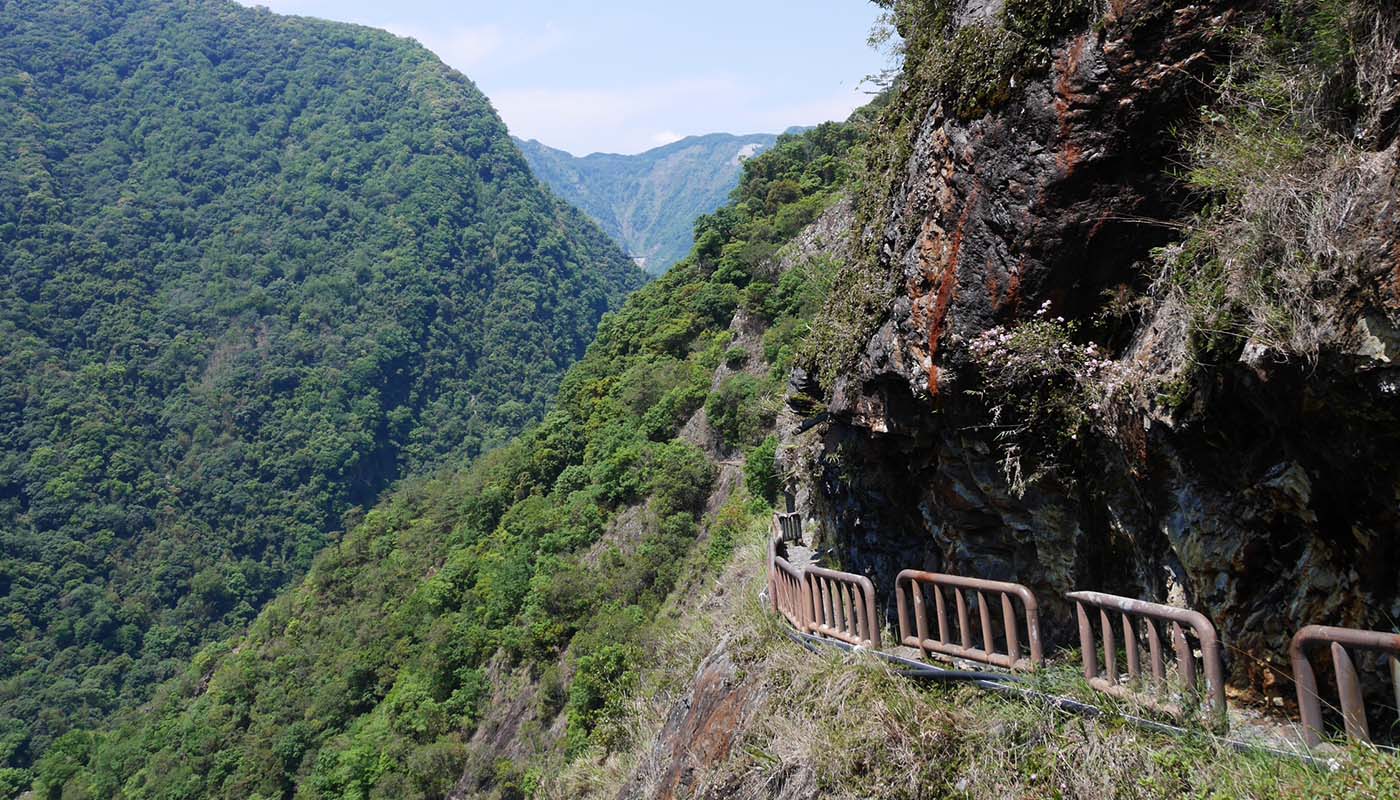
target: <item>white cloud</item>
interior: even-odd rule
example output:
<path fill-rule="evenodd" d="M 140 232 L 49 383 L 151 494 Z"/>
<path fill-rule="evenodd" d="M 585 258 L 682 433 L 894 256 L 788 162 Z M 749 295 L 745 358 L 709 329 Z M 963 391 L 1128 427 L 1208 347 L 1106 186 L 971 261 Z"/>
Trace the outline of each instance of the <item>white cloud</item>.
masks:
<path fill-rule="evenodd" d="M 470 76 L 481 67 L 488 66 L 495 69 L 516 67 L 542 57 L 565 43 L 568 39 L 566 33 L 550 23 L 526 32 L 509 29 L 493 24 L 473 26 L 461 25 L 432 29 L 411 25 L 391 23 L 384 25 L 385 29 L 397 35 L 413 38 L 433 52 L 445 63 Z"/>
<path fill-rule="evenodd" d="M 654 136 L 645 131 L 656 131 L 655 122 L 670 117 L 689 121 L 700 110 L 723 107 L 745 91 L 733 81 L 721 78 L 705 79 L 687 79 L 627 88 L 529 88 L 488 91 L 493 103 L 514 134 L 523 138 L 533 138 L 580 155 L 605 148 L 620 152 L 638 152 L 658 145 L 664 136 L 681 137 L 668 129 Z"/>
<path fill-rule="evenodd" d="M 763 132 L 778 133 L 792 126 L 807 126 L 830 120 L 842 120 L 871 97 L 856 89 L 842 89 L 810 100 L 793 103 L 776 103 L 757 88 L 735 78 L 683 79 L 628 88 L 484 88 L 513 134 L 581 155 L 597 151 L 636 153 L 672 142 L 684 137 L 721 131 L 738 134 Z M 727 122 L 715 120 L 715 110 L 724 109 Z"/>
<path fill-rule="evenodd" d="M 800 103 L 782 104 L 765 109 L 752 117 L 757 130 L 780 132 L 788 127 L 813 125 L 828 121 L 841 121 L 846 119 L 854 110 L 871 101 L 872 97 L 858 90 L 842 90 L 829 95 Z"/>

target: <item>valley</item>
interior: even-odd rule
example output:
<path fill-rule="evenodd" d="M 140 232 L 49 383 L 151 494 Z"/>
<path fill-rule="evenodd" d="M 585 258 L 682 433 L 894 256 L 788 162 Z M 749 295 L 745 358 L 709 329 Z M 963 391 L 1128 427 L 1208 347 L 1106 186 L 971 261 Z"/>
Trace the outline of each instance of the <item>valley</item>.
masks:
<path fill-rule="evenodd" d="M 743 163 L 776 143 L 777 135 L 733 136 L 725 133 L 691 137 L 635 155 L 595 154 L 580 158 L 534 141 L 516 140 L 535 174 L 567 202 L 580 209 L 623 246 L 635 263 L 652 275 L 660 275 L 685 256 L 693 245 L 694 220 L 719 208 L 739 182 Z"/>
<path fill-rule="evenodd" d="M 368 798 L 1385 798 L 1400 795 L 1399 515 L 1400 13 L 1381 0 L 878 0 L 871 39 L 893 58 L 854 113 L 773 136 L 699 135 L 635 155 L 575 155 L 511 134 L 483 91 L 416 42 L 376 30 L 210 0 L 129 0 L 76 11 L 64 0 L 24 0 L 0 8 L 0 270 L 0 800 Z M 761 34 L 773 43 L 822 22 L 817 12 Z"/>

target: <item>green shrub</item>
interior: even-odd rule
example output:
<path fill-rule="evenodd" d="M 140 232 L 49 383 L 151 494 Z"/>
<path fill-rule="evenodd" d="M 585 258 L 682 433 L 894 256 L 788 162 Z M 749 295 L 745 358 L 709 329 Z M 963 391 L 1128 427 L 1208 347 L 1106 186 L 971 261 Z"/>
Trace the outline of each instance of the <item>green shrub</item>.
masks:
<path fill-rule="evenodd" d="M 708 541 L 706 553 L 706 561 L 711 569 L 717 571 L 722 570 L 730 561 L 736 546 L 745 532 L 755 521 L 753 510 L 747 507 L 741 493 L 736 493 L 715 515 L 708 528 Z"/>
<path fill-rule="evenodd" d="M 649 486 L 653 509 L 658 516 L 663 517 L 686 512 L 693 513 L 701 506 L 709 492 L 715 476 L 715 468 L 703 451 L 688 442 L 674 440 L 652 449 L 648 467 L 651 476 Z"/>
<path fill-rule="evenodd" d="M 26 769 L 6 768 L 0 768 L 0 799 L 11 800 L 30 788 L 33 777 L 32 771 Z"/>
<path fill-rule="evenodd" d="M 576 755 L 586 748 L 594 731 L 608 715 L 620 712 L 618 705 L 635 677 L 633 666 L 640 654 L 634 646 L 621 644 L 607 644 L 577 659 L 567 707 L 566 752 L 571 756 Z"/>
<path fill-rule="evenodd" d="M 745 373 L 739 373 L 726 378 L 710 395 L 706 402 L 705 407 L 710 423 L 720 435 L 725 446 L 732 450 L 757 443 L 759 432 L 771 425 L 776 411 L 771 408 L 768 388 L 763 381 Z"/>
<path fill-rule="evenodd" d="M 640 429 L 643 434 L 653 441 L 660 441 L 670 438 L 683 423 L 703 405 L 708 393 L 708 381 L 692 381 L 670 390 L 641 417 Z"/>
<path fill-rule="evenodd" d="M 778 442 L 776 435 L 769 435 L 758 445 L 749 450 L 744 466 L 745 484 L 750 494 L 763 500 L 771 506 L 775 504 L 781 484 L 776 461 Z"/>

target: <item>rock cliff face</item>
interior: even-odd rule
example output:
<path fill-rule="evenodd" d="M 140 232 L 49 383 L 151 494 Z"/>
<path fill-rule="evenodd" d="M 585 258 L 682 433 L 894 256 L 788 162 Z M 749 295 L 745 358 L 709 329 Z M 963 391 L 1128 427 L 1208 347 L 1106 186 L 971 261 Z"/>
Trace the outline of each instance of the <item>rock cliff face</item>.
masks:
<path fill-rule="evenodd" d="M 1370 209 L 1354 243 L 1364 269 L 1329 295 L 1322 344 L 1315 363 L 1277 358 L 1258 343 L 1244 342 L 1190 384 L 1184 400 L 1168 403 L 1153 391 L 1119 403 L 1115 434 L 1082 441 L 1064 463 L 1018 494 L 1006 477 L 999 448 L 969 346 L 990 327 L 1030 320 L 1039 309 L 1084 324 L 1125 369 L 1158 386 L 1183 369 L 1186 335 L 1166 303 L 1149 302 L 1114 326 L 1096 323 L 1112 295 L 1146 292 L 1153 249 L 1175 240 L 1194 203 L 1177 174 L 1182 158 L 1172 130 L 1195 119 L 1251 3 L 1114 0 L 1101 20 L 1053 46 L 1050 68 L 1016 87 L 1008 103 L 969 121 L 936 102 L 916 125 L 911 157 L 877 231 L 880 267 L 894 277 L 886 314 L 853 370 L 822 378 L 833 420 L 794 451 L 812 478 L 799 488 L 827 540 L 850 568 L 873 576 L 886 599 L 899 568 L 933 568 L 1029 584 L 1048 607 L 1052 634 L 1065 641 L 1071 617 L 1062 593 L 1089 588 L 1191 605 L 1212 617 L 1228 646 L 1232 682 L 1268 690 L 1294 630 L 1311 622 L 1389 629 L 1400 614 L 1396 564 L 1400 562 L 1400 411 L 1397 324 L 1400 319 L 1395 145 L 1383 137 L 1370 143 L 1358 199 Z M 963 3 L 963 21 L 997 12 L 998 3 Z"/>

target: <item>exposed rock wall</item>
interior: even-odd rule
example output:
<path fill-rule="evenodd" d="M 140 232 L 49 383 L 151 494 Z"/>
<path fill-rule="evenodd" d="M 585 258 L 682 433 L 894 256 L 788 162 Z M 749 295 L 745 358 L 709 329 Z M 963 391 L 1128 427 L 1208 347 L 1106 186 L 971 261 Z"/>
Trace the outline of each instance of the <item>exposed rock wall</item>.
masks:
<path fill-rule="evenodd" d="M 1182 159 L 1170 131 L 1198 116 L 1213 71 L 1229 54 L 1231 28 L 1252 3 L 1115 0 L 1102 21 L 1057 45 L 1049 72 L 1017 88 L 1010 102 L 978 119 L 962 120 L 935 104 L 917 127 L 912 156 L 880 231 L 883 266 L 897 277 L 887 315 L 854 369 L 829 380 L 831 424 L 796 438 L 790 462 L 804 462 L 811 479 L 800 487 L 826 538 L 850 568 L 872 575 L 887 599 L 897 569 L 920 566 L 1027 583 L 1041 596 L 1053 634 L 1065 641 L 1071 617 L 1061 595 L 1071 589 L 1096 589 L 1191 605 L 1212 617 L 1228 646 L 1232 681 L 1266 689 L 1277 683 L 1268 665 L 1285 666 L 1287 637 L 1313 622 L 1389 629 L 1400 616 L 1400 402 L 1396 331 L 1400 313 L 1400 236 L 1396 236 L 1396 148 L 1376 152 L 1365 201 L 1373 206 L 1368 281 L 1337 291 L 1327 338 L 1317 364 L 1288 363 L 1246 346 L 1237 363 L 1217 366 L 1184 404 L 1167 408 L 1150 396 L 1121 411 L 1120 435 L 1085 443 L 1068 463 L 1018 496 L 1006 479 L 967 347 L 984 329 L 1029 318 L 1047 300 L 1056 315 L 1087 322 L 1103 308 L 1106 292 L 1143 289 L 1151 250 L 1179 236 L 1173 225 L 1193 211 L 1175 169 Z M 1183 330 L 1159 307 L 1131 319 L 1101 343 L 1147 375 L 1181 357 Z"/>
<path fill-rule="evenodd" d="M 676 704 L 657 737 L 645 764 L 652 769 L 641 768 L 618 794 L 618 800 L 669 800 L 680 797 L 694 797 L 706 783 L 716 768 L 731 758 L 734 744 L 746 729 L 751 717 L 766 699 L 762 691 L 762 682 L 738 667 L 722 645 L 699 666 L 689 693 Z"/>

